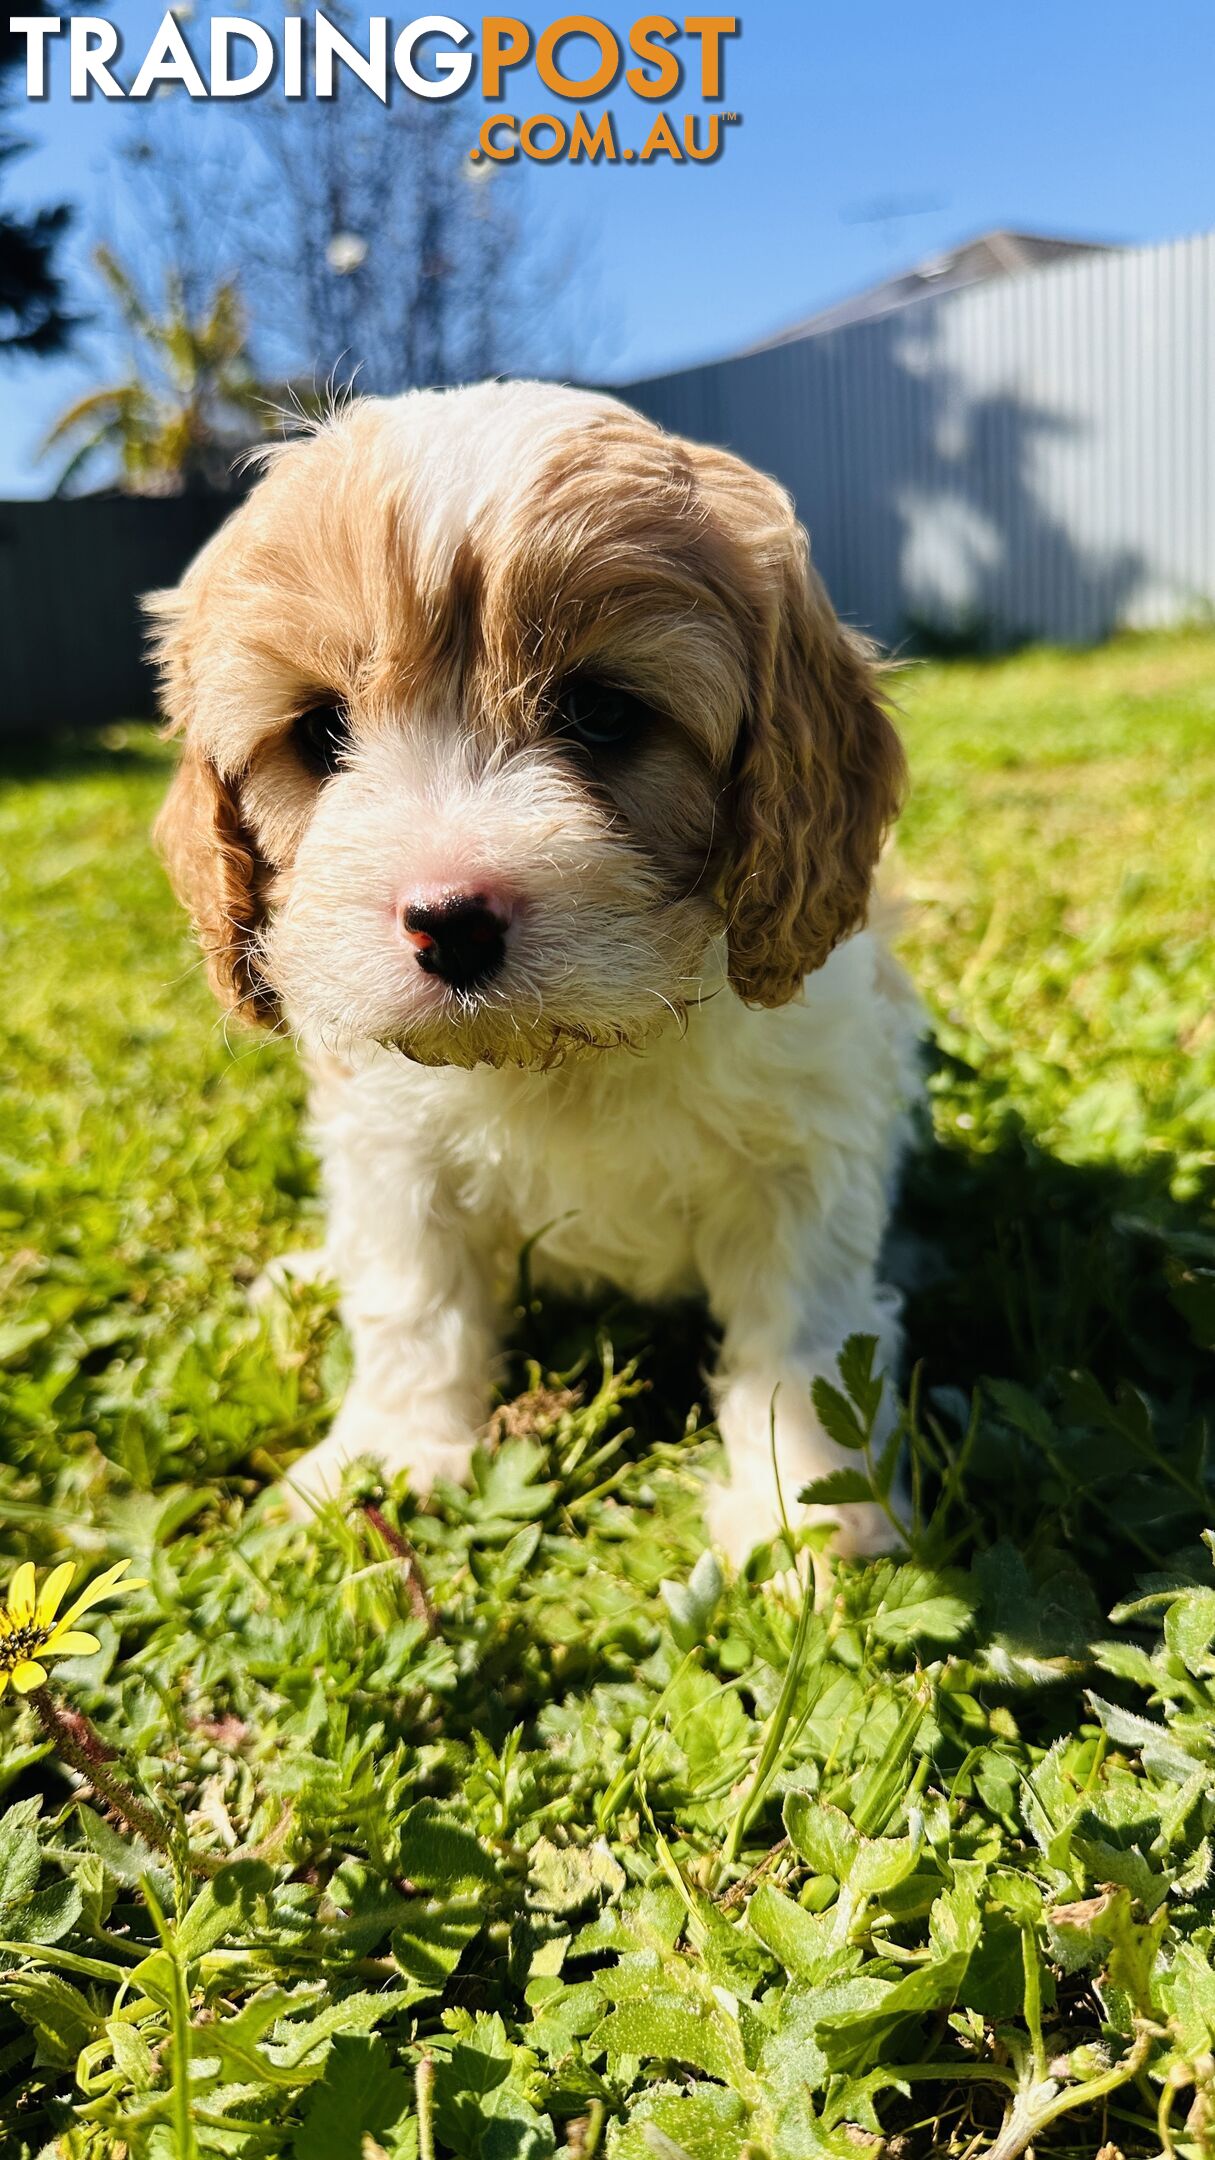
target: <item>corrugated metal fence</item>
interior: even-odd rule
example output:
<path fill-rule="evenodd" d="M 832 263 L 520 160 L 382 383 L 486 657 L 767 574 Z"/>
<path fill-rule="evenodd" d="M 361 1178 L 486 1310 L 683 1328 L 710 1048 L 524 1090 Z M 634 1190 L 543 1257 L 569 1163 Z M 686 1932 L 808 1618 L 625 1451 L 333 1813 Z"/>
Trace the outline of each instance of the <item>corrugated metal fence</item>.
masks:
<path fill-rule="evenodd" d="M 1168 622 L 1215 607 L 1215 233 L 1161 247 L 1083 258 L 913 305 L 905 311 L 758 353 L 633 384 L 623 394 L 664 426 L 732 449 L 785 482 L 810 530 L 814 554 L 839 611 L 892 643 L 915 627 L 1000 641 L 1024 637 L 1091 641 L 1120 626 Z"/>
<path fill-rule="evenodd" d="M 793 491 L 837 608 L 891 644 L 916 628 L 1002 641 L 1025 636 L 1093 641 L 1120 625 L 1168 622 L 1215 606 L 1215 234 L 1159 248 L 1081 259 L 917 304 L 903 312 L 755 354 L 638 383 L 623 393 L 665 426 L 726 445 L 777 476 Z M 231 506 L 230 497 L 161 500 L 114 498 L 0 504 L 0 732 L 97 722 L 154 709 L 154 690 L 142 661 L 138 594 L 174 579 Z"/>

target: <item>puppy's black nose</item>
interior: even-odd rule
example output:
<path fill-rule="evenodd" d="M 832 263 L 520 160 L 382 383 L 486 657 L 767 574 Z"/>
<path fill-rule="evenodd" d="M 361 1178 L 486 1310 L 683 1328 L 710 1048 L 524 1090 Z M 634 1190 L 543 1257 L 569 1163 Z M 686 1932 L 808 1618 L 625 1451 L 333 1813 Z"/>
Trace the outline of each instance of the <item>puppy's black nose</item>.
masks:
<path fill-rule="evenodd" d="M 482 894 L 452 894 L 408 900 L 401 907 L 400 916 L 403 933 L 424 972 L 437 975 L 452 988 L 465 991 L 479 986 L 495 976 L 502 964 L 505 950 L 506 912 Z"/>

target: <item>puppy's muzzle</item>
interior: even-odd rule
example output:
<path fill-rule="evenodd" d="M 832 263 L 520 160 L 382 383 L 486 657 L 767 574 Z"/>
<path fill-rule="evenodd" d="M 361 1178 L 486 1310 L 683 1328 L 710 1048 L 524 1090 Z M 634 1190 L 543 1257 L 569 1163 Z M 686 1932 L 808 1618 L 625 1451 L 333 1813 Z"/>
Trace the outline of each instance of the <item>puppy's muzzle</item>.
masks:
<path fill-rule="evenodd" d="M 402 902 L 398 915 L 402 934 L 423 972 L 437 976 L 452 989 L 467 991 L 481 987 L 500 971 L 505 955 L 509 911 L 497 897 L 481 893 L 447 892 L 437 896 L 415 896 Z"/>

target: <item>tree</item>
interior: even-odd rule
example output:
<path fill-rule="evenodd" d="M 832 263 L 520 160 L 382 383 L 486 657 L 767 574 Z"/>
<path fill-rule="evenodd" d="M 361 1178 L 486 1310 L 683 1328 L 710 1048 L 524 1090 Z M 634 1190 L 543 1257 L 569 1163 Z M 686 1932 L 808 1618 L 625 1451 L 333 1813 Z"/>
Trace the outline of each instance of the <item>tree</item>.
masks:
<path fill-rule="evenodd" d="M 382 394 L 516 372 L 563 373 L 586 361 L 585 245 L 573 246 L 540 211 L 543 192 L 528 169 L 469 159 L 476 128 L 465 100 L 422 100 L 394 84 L 386 104 L 340 69 L 334 97 L 294 102 L 268 95 L 251 114 L 267 169 L 257 182 L 262 213 L 251 221 L 242 260 L 255 321 L 283 325 L 294 347 L 283 363 L 310 379 Z M 334 0 L 324 11 L 359 46 L 363 18 Z M 315 36 L 306 18 L 304 41 Z"/>
<path fill-rule="evenodd" d="M 64 350 L 81 319 L 66 306 L 65 282 L 56 265 L 60 244 L 73 216 L 68 206 L 60 204 L 24 215 L 0 208 L 0 357 L 23 354 L 46 355 Z M 5 122 L 4 109 L 12 100 L 11 75 L 25 62 L 25 40 L 12 31 L 7 12 L 0 20 L 0 173 L 27 147 Z M 32 0 L 24 14 L 46 13 L 45 0 Z"/>
<path fill-rule="evenodd" d="M 121 154 L 129 176 L 111 215 L 110 243 L 94 257 L 133 349 L 127 375 L 82 399 L 59 421 L 45 448 L 72 450 L 60 487 L 109 455 L 130 487 L 146 491 L 225 481 L 233 453 L 266 430 L 274 404 L 308 412 L 350 385 L 379 394 L 512 372 L 564 373 L 588 358 L 572 254 L 536 213 L 537 193 L 527 172 L 469 159 L 472 128 L 466 109 L 395 93 L 389 105 L 345 78 L 335 99 L 288 102 L 271 94 L 236 115 L 170 95 L 148 110 L 140 135 Z M 260 389 L 266 379 L 290 388 L 271 397 Z M 163 292 L 163 305 L 149 309 L 140 295 Z"/>
<path fill-rule="evenodd" d="M 546 362 L 559 368 L 569 355 L 537 352 L 537 328 L 552 336 L 555 324 L 574 320 L 568 293 L 562 311 L 547 306 L 568 267 L 553 249 L 542 267 L 536 231 L 521 215 L 519 176 L 468 158 L 469 122 L 465 109 L 399 97 L 386 108 L 360 89 L 354 97 L 285 108 L 267 103 L 258 119 L 273 176 L 273 215 L 261 222 L 262 240 L 250 256 L 250 291 L 256 309 L 292 323 L 305 369 L 377 393 L 448 384 Z"/>
<path fill-rule="evenodd" d="M 191 310 L 182 274 L 170 268 L 165 274 L 163 307 L 157 311 L 144 302 L 133 277 L 108 248 L 99 247 L 93 259 L 132 345 L 130 371 L 124 379 L 87 393 L 59 417 L 42 446 L 42 456 L 61 449 L 69 452 L 56 486 L 62 493 L 98 460 L 117 467 L 130 493 L 174 494 L 195 486 L 230 486 L 233 459 L 264 432 L 271 400 L 249 361 L 245 309 L 234 279 L 220 280 L 201 309 Z"/>

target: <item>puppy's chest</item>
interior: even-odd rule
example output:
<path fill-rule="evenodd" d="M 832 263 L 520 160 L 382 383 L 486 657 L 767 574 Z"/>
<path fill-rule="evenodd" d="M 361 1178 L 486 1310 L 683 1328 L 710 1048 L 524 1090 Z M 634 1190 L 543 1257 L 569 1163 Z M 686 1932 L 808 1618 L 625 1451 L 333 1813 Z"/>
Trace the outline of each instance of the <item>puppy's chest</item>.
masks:
<path fill-rule="evenodd" d="M 645 1300 L 684 1294 L 698 1288 L 692 1242 L 710 1169 L 708 1139 L 693 1110 L 654 1073 L 610 1088 L 523 1089 L 505 1114 L 489 1118 L 481 1131 L 480 1167 L 470 1165 L 474 1184 L 484 1180 L 482 1222 L 512 1260 L 522 1242 L 536 1238 L 531 1269 L 537 1279 L 579 1289 L 607 1281 Z"/>

